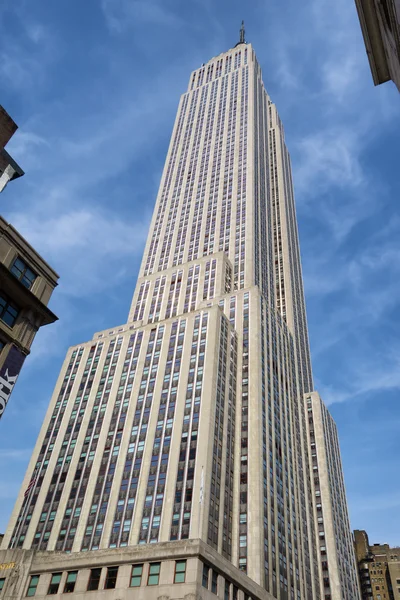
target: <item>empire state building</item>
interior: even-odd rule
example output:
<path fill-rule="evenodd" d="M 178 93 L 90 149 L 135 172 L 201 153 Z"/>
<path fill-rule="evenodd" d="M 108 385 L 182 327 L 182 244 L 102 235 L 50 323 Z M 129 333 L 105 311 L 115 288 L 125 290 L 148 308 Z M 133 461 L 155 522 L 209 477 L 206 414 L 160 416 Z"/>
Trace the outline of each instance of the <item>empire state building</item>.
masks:
<path fill-rule="evenodd" d="M 126 324 L 95 334 L 92 340 L 69 349 L 0 550 L 0 563 L 22 563 L 18 597 L 84 593 L 97 590 L 96 598 L 194 598 L 312 600 L 358 600 L 359 594 L 336 429 L 332 418 L 313 387 L 291 167 L 280 116 L 264 87 L 260 65 L 242 27 L 238 44 L 194 71 L 180 100 L 140 271 Z M 5 591 L 13 585 L 8 572 L 3 578 L 0 564 L 0 577 Z"/>

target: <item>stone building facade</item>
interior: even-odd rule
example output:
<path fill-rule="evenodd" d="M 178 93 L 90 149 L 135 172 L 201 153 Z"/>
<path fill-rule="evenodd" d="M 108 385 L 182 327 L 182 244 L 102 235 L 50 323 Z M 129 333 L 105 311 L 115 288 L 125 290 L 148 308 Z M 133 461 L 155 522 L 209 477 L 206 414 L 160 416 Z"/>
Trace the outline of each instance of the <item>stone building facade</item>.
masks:
<path fill-rule="evenodd" d="M 6 407 L 25 359 L 29 353 L 34 337 L 40 327 L 54 322 L 57 318 L 47 306 L 58 279 L 58 275 L 29 244 L 14 227 L 0 216 L 0 420 Z M 24 173 L 6 151 L 4 147 L 18 127 L 4 109 L 0 105 L 0 193 L 8 183 Z"/>
<path fill-rule="evenodd" d="M 370 66 L 375 86 L 392 79 L 400 92 L 400 0 L 355 0 Z"/>

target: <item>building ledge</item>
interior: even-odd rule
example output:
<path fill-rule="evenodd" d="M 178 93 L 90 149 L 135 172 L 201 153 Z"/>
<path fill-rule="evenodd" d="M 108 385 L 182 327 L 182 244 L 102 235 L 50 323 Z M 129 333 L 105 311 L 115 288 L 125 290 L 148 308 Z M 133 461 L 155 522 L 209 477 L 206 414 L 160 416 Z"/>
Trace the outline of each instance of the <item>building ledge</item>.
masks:
<path fill-rule="evenodd" d="M 58 320 L 58 318 L 46 305 L 42 303 L 40 299 L 21 283 L 9 270 L 4 264 L 0 263 L 0 287 L 7 295 L 11 297 L 14 302 L 19 305 L 20 308 L 30 308 L 40 316 L 42 320 L 42 325 L 50 324 Z"/>
<path fill-rule="evenodd" d="M 364 40 L 372 74 L 375 86 L 388 81 L 392 78 L 391 77 L 380 27 L 380 20 L 374 0 L 355 0 Z"/>

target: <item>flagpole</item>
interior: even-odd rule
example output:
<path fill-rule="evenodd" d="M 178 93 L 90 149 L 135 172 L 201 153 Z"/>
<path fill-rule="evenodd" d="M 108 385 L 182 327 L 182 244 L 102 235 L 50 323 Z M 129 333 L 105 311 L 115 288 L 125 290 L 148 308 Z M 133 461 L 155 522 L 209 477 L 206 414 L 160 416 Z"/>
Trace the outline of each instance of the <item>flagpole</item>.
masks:
<path fill-rule="evenodd" d="M 198 538 L 201 539 L 202 525 L 203 506 L 204 502 L 204 467 L 202 466 L 200 483 L 199 500 L 199 517 L 198 534 Z"/>
<path fill-rule="evenodd" d="M 38 470 L 35 470 L 33 475 L 30 480 L 27 488 L 24 492 L 23 505 L 26 499 L 26 504 L 22 514 L 21 519 L 14 537 L 15 543 L 14 541 L 13 547 L 15 547 L 21 531 L 22 527 L 27 515 L 30 503 L 31 497 L 33 493 L 37 479 Z M 28 490 L 28 494 L 26 493 Z"/>

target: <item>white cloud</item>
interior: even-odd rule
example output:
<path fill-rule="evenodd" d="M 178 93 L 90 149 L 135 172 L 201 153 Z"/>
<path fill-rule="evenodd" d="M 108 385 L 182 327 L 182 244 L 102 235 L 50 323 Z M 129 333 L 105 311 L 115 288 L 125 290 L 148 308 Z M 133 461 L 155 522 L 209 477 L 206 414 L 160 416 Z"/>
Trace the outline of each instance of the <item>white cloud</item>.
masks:
<path fill-rule="evenodd" d="M 1 461 L 8 459 L 17 460 L 21 460 L 26 461 L 31 455 L 31 448 L 20 449 L 4 448 L 0 448 Z"/>
<path fill-rule="evenodd" d="M 61 275 L 61 285 L 57 293 L 80 297 L 92 294 L 115 284 L 125 272 L 118 264 L 126 265 L 129 257 L 140 256 L 147 233 L 147 222 L 137 221 L 130 223 L 118 216 L 100 209 L 86 208 L 51 215 L 46 218 L 41 215 L 16 213 L 11 219 L 14 225 Z"/>
<path fill-rule="evenodd" d="M 38 61 L 34 58 L 24 55 L 14 46 L 7 51 L 0 52 L 0 79 L 12 88 L 22 89 L 23 88 L 32 87 L 37 80 L 41 77 L 41 67 Z"/>
<path fill-rule="evenodd" d="M 296 154 L 295 173 L 294 177 L 296 189 L 305 199 L 315 197 L 333 186 L 338 188 L 359 187 L 365 180 L 363 171 L 359 161 L 359 152 L 360 136 L 352 129 L 341 127 L 335 124 L 327 129 L 317 130 L 301 138 L 296 145 Z"/>
<path fill-rule="evenodd" d="M 353 400 L 370 394 L 376 392 L 382 393 L 386 391 L 396 390 L 400 390 L 400 349 L 396 344 L 391 347 L 387 348 L 384 355 L 364 357 L 364 363 L 359 360 L 352 364 L 349 371 L 347 385 L 340 387 L 334 384 L 325 384 L 319 381 L 316 386 L 327 405 Z"/>
<path fill-rule="evenodd" d="M 145 24 L 157 24 L 166 27 L 175 27 L 183 24 L 175 10 L 169 10 L 165 1 L 153 0 L 102 0 L 101 5 L 108 25 L 111 30 L 115 32 L 120 33 L 131 27 L 140 23 Z"/>
<path fill-rule="evenodd" d="M 38 149 L 39 146 L 45 146 L 49 147 L 48 141 L 43 137 L 31 131 L 19 129 L 14 135 L 7 146 L 7 149 L 13 157 L 21 166 L 25 171 L 28 167 L 28 163 L 32 167 L 39 164 L 40 159 Z"/>

